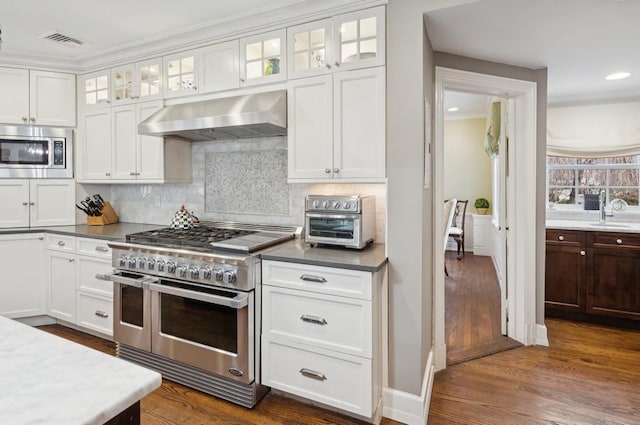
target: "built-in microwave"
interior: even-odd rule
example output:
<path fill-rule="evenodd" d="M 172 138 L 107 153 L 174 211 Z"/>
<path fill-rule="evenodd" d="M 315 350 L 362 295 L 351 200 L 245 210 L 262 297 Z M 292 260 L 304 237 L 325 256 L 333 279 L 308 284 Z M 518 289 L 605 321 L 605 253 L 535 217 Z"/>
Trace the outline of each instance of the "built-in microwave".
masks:
<path fill-rule="evenodd" d="M 73 178 L 73 129 L 59 128 L 11 125 L 0 125 L 0 178 Z"/>
<path fill-rule="evenodd" d="M 320 246 L 329 245 L 360 249 L 364 248 L 374 242 L 375 236 L 375 197 L 371 195 L 354 195 L 350 196 L 338 195 L 308 195 L 305 202 L 305 242 Z"/>

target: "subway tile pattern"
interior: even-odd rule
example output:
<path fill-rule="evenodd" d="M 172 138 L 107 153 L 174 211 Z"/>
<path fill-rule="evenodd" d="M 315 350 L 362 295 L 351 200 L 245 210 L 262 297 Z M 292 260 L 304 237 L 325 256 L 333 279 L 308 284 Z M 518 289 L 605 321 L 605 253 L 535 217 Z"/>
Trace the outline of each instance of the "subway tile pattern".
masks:
<path fill-rule="evenodd" d="M 304 226 L 304 197 L 309 194 L 373 194 L 376 199 L 376 242 L 385 242 L 387 202 L 387 184 L 348 184 L 334 183 L 312 184 L 287 184 L 288 194 L 274 193 L 286 189 L 267 186 L 263 188 L 246 191 L 244 196 L 250 196 L 260 200 L 252 203 L 254 212 L 246 210 L 242 213 L 225 210 L 212 204 L 212 198 L 207 199 L 207 190 L 211 191 L 212 185 L 221 183 L 210 178 L 211 170 L 206 163 L 214 157 L 233 158 L 246 162 L 249 156 L 270 155 L 278 155 L 272 152 L 284 152 L 284 159 L 278 163 L 280 168 L 277 172 L 286 175 L 287 171 L 286 153 L 287 141 L 285 137 L 272 137 L 268 138 L 203 142 L 194 143 L 192 147 L 192 184 L 141 184 L 101 186 L 99 191 L 114 207 L 122 222 L 143 223 L 163 225 L 169 225 L 174 214 L 183 203 L 191 212 L 202 220 L 218 220 L 280 225 Z M 234 194 L 241 179 L 226 179 L 227 193 Z M 277 199 L 278 206 L 270 206 L 270 211 L 261 205 L 271 200 Z M 276 171 L 261 171 L 275 174 Z M 91 188 L 90 193 L 97 191 Z"/>

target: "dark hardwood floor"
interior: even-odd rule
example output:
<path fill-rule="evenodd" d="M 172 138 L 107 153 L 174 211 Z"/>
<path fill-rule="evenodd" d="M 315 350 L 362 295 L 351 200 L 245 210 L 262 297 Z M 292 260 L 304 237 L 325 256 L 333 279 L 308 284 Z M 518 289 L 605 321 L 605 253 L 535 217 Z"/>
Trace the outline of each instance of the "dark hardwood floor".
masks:
<path fill-rule="evenodd" d="M 550 347 L 533 346 L 518 348 L 456 365 L 435 374 L 428 425 L 451 424 L 578 424 L 582 425 L 599 424 L 640 424 L 640 332 L 556 319 L 546 319 Z"/>
<path fill-rule="evenodd" d="M 258 425 L 326 425 L 330 424 L 341 425 L 363 424 L 367 423 L 337 413 L 294 400 L 271 392 L 253 409 L 247 409 L 170 381 L 163 378 L 162 386 L 141 401 L 141 424 L 146 425 Z M 115 343 L 58 325 L 39 327 L 43 330 L 112 355 L 115 355 Z M 401 423 L 383 418 L 382 425 L 396 425 Z"/>
<path fill-rule="evenodd" d="M 447 350 L 447 365 L 451 365 L 521 346 L 519 343 L 501 334 L 500 299 L 500 289 L 491 257 L 485 256 L 476 256 L 472 254 L 466 253 L 462 260 L 457 260 L 455 251 L 447 251 L 445 255 L 449 274 L 445 279 L 445 326 Z"/>

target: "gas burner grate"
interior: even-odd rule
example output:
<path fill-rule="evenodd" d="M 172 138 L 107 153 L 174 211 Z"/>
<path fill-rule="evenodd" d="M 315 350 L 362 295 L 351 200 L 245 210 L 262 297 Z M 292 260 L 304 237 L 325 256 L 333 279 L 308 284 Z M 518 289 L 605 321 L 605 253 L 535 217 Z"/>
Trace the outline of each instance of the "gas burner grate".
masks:
<path fill-rule="evenodd" d="M 211 250 L 211 242 L 218 242 L 253 234 L 258 232 L 253 230 L 233 229 L 199 226 L 191 229 L 182 229 L 164 228 L 151 231 L 147 231 L 131 234 L 126 237 L 127 242 L 148 244 L 162 246 Z"/>

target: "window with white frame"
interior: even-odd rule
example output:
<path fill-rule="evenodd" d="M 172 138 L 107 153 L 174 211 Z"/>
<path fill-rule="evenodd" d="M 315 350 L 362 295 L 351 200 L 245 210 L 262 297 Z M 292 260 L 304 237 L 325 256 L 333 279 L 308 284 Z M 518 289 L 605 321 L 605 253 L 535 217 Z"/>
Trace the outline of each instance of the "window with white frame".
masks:
<path fill-rule="evenodd" d="M 640 155 L 634 155 L 598 158 L 553 156 L 547 155 L 547 198 L 549 203 L 558 204 L 582 204 L 584 194 L 597 194 L 604 189 L 606 193 L 607 204 L 616 199 L 622 199 L 630 206 L 638 206 L 640 190 Z"/>

